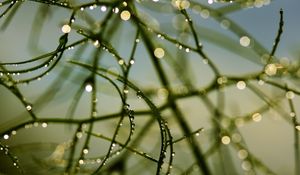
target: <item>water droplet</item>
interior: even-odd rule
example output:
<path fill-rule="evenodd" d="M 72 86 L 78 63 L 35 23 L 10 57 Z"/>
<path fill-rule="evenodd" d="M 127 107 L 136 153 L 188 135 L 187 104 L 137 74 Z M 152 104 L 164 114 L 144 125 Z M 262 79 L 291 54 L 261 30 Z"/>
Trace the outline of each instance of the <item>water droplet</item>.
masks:
<path fill-rule="evenodd" d="M 257 122 L 261 121 L 262 117 L 260 113 L 254 113 L 252 116 L 253 121 Z"/>
<path fill-rule="evenodd" d="M 242 36 L 240 39 L 240 45 L 242 45 L 244 47 L 248 47 L 249 46 L 251 41 L 249 37 L 245 36 Z"/>
<path fill-rule="evenodd" d="M 158 98 L 162 99 L 163 100 L 167 98 L 169 94 L 168 90 L 164 88 L 161 88 L 157 90 L 157 94 Z"/>
<path fill-rule="evenodd" d="M 290 116 L 293 117 L 297 116 L 296 115 L 295 112 L 290 112 Z"/>
<path fill-rule="evenodd" d="M 236 143 L 237 143 L 241 142 L 242 138 L 240 134 L 239 133 L 235 133 L 233 134 L 232 135 L 232 141 Z"/>
<path fill-rule="evenodd" d="M 120 16 L 122 20 L 126 21 L 130 19 L 131 15 L 129 11 L 127 10 L 125 10 L 121 12 Z"/>
<path fill-rule="evenodd" d="M 141 41 L 138 39 L 136 39 L 135 42 L 138 43 Z"/>
<path fill-rule="evenodd" d="M 17 133 L 14 129 L 11 133 L 12 135 L 16 135 Z"/>
<path fill-rule="evenodd" d="M 67 33 L 71 32 L 71 26 L 67 24 L 63 25 L 61 29 L 63 33 Z"/>
<path fill-rule="evenodd" d="M 222 20 L 220 24 L 223 29 L 228 29 L 230 26 L 230 21 L 229 21 L 225 19 L 223 20 Z"/>
<path fill-rule="evenodd" d="M 142 97 L 141 91 L 137 91 L 137 93 L 136 94 L 138 99 L 141 99 Z"/>
<path fill-rule="evenodd" d="M 208 59 L 204 59 L 202 60 L 204 64 L 208 64 Z"/>
<path fill-rule="evenodd" d="M 97 164 L 98 163 L 101 163 L 101 159 L 96 159 Z"/>
<path fill-rule="evenodd" d="M 223 76 L 222 76 L 217 79 L 217 83 L 221 85 L 227 83 L 227 77 Z"/>
<path fill-rule="evenodd" d="M 95 40 L 93 43 L 94 46 L 98 48 L 99 46 L 100 48 L 100 44 L 98 40 Z"/>
<path fill-rule="evenodd" d="M 246 83 L 243 81 L 238 81 L 236 85 L 238 89 L 242 90 L 246 88 Z"/>
<path fill-rule="evenodd" d="M 265 69 L 265 73 L 270 76 L 272 76 L 276 74 L 277 72 L 277 66 L 275 64 L 271 63 L 271 64 L 266 65 Z"/>
<path fill-rule="evenodd" d="M 80 159 L 79 162 L 80 165 L 84 164 L 84 160 L 82 159 Z"/>
<path fill-rule="evenodd" d="M 286 92 L 286 98 L 291 99 L 292 99 L 296 96 L 295 95 L 293 91 L 290 91 Z"/>
<path fill-rule="evenodd" d="M 247 150 L 243 149 L 242 149 L 238 151 L 238 157 L 241 159 L 246 159 L 248 157 L 248 153 Z"/>
<path fill-rule="evenodd" d="M 41 126 L 44 128 L 45 128 L 49 125 L 45 122 L 43 122 Z"/>
<path fill-rule="evenodd" d="M 165 54 L 165 53 L 164 49 L 160 48 L 156 48 L 154 51 L 154 53 L 155 57 L 159 58 L 163 58 Z"/>
<path fill-rule="evenodd" d="M 243 161 L 242 164 L 242 168 L 246 171 L 247 171 L 251 170 L 251 166 L 252 167 L 250 162 L 246 160 L 247 161 Z"/>
<path fill-rule="evenodd" d="M 133 60 L 134 59 L 130 60 L 130 64 L 132 65 L 136 62 Z"/>
<path fill-rule="evenodd" d="M 209 10 L 205 9 L 204 9 L 202 10 L 201 10 L 200 14 L 202 18 L 206 19 L 209 18 L 210 14 Z"/>
<path fill-rule="evenodd" d="M 7 134 L 6 134 L 2 137 L 6 140 L 9 139 L 9 135 Z"/>
<path fill-rule="evenodd" d="M 26 109 L 27 111 L 31 111 L 32 109 L 32 105 L 28 104 L 27 103 Z"/>
<path fill-rule="evenodd" d="M 81 132 L 78 132 L 77 131 L 76 136 L 79 140 L 83 135 L 83 133 Z"/>
<path fill-rule="evenodd" d="M 300 125 L 298 125 L 296 126 L 295 127 L 299 132 L 300 130 Z"/>
<path fill-rule="evenodd" d="M 173 152 L 172 154 L 173 158 L 175 156 L 175 152 Z"/>
<path fill-rule="evenodd" d="M 83 153 L 86 154 L 88 154 L 89 151 L 88 148 L 84 148 L 86 149 L 83 149 Z"/>
<path fill-rule="evenodd" d="M 85 87 L 85 91 L 90 92 L 93 90 L 93 86 L 89 83 L 87 83 Z"/>
<path fill-rule="evenodd" d="M 105 12 L 107 9 L 107 7 L 105 6 L 101 6 L 100 10 L 103 12 Z"/>
<path fill-rule="evenodd" d="M 187 48 L 184 50 L 188 53 L 190 50 L 191 49 Z"/>
<path fill-rule="evenodd" d="M 129 110 L 130 109 L 130 105 L 128 104 L 124 104 L 123 108 L 126 110 Z"/>
<path fill-rule="evenodd" d="M 221 138 L 221 142 L 226 145 L 228 145 L 231 141 L 230 137 L 228 136 L 224 136 Z"/>
<path fill-rule="evenodd" d="M 118 64 L 123 65 L 124 63 L 124 59 L 123 61 L 122 59 L 118 61 Z"/>
<path fill-rule="evenodd" d="M 116 6 L 113 10 L 114 13 L 118 13 L 119 12 L 119 8 L 117 7 Z"/>

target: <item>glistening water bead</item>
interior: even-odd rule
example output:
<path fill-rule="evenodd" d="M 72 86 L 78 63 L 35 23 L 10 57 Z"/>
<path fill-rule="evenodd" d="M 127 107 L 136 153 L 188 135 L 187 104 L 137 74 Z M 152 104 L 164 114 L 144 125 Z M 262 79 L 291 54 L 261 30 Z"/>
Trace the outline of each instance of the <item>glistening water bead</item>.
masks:
<path fill-rule="evenodd" d="M 71 32 L 71 28 L 70 25 L 66 24 L 64 25 L 63 25 L 61 29 L 63 33 L 67 33 Z"/>

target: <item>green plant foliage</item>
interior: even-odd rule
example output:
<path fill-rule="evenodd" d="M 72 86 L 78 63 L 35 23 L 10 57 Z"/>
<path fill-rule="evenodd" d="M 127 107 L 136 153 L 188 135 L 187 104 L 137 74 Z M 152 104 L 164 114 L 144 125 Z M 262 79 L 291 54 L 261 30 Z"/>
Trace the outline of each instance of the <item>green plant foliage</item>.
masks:
<path fill-rule="evenodd" d="M 12 41 L 1 40 L 0 65 L 0 111 L 0 173 L 9 174 L 184 174 L 201 174 L 205 175 L 218 174 L 281 174 L 251 144 L 246 144 L 253 139 L 259 142 L 259 135 L 253 134 L 249 140 L 249 133 L 254 132 L 256 126 L 266 126 L 276 118 L 293 133 L 293 140 L 289 146 L 294 152 L 294 158 L 290 157 L 290 165 L 295 174 L 300 174 L 299 143 L 298 135 L 300 127 L 297 117 L 296 99 L 300 93 L 298 86 L 300 73 L 297 60 L 277 57 L 277 52 L 280 48 L 286 20 L 284 10 L 276 11 L 277 16 L 274 16 L 273 39 L 265 42 L 263 38 L 256 38 L 251 29 L 244 27 L 234 20 L 238 13 L 256 11 L 272 5 L 273 1 L 267 0 L 206 1 L 194 0 L 64 0 L 7 0 L 0 2 L 1 35 L 9 35 Z M 26 46 L 26 51 L 16 48 L 5 50 L 15 40 Z M 277 137 L 271 134 L 266 140 Z M 14 60 L 14 54 L 22 57 Z M 7 52 L 12 54 L 11 58 L 7 58 Z M 20 43 L 13 43 L 14 47 L 18 47 Z M 265 26 L 255 26 L 256 30 Z M 270 150 L 274 146 L 270 140 Z M 30 39 L 25 41 L 21 37 Z"/>

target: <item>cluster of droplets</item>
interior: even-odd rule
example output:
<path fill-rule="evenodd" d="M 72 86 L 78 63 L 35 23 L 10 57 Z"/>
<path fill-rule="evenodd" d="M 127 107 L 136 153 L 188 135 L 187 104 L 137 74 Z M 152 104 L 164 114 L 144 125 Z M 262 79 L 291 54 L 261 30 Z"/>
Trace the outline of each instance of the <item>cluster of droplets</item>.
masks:
<path fill-rule="evenodd" d="M 16 168 L 20 168 L 19 161 L 18 157 L 13 155 L 10 151 L 9 148 L 10 147 L 6 145 L 2 145 L 2 143 L 0 143 L 0 152 L 4 152 L 4 154 L 8 156 L 12 162 L 12 165 Z"/>

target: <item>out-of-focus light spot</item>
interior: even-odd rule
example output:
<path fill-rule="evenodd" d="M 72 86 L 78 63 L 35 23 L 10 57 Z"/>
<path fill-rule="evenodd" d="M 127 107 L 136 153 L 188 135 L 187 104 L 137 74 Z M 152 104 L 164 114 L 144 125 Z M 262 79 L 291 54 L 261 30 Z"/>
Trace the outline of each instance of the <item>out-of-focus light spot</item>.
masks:
<path fill-rule="evenodd" d="M 88 83 L 87 85 L 86 83 L 85 89 L 87 92 L 91 92 L 93 90 L 93 86 L 92 85 Z"/>
<path fill-rule="evenodd" d="M 2 137 L 6 140 L 9 139 L 9 135 L 7 134 L 6 134 Z"/>
<path fill-rule="evenodd" d="M 230 137 L 228 136 L 224 136 L 221 138 L 221 142 L 226 145 L 230 143 L 231 141 Z"/>
<path fill-rule="evenodd" d="M 265 73 L 270 76 L 272 76 L 276 74 L 277 72 L 277 68 L 275 64 L 271 63 L 271 64 L 266 65 L 265 69 Z"/>
<path fill-rule="evenodd" d="M 223 20 L 222 20 L 220 24 L 223 29 L 228 29 L 230 26 L 230 21 L 229 21 L 225 19 Z"/>
<path fill-rule="evenodd" d="M 201 10 L 200 14 L 202 18 L 206 19 L 209 18 L 210 14 L 209 10 L 205 9 L 204 9 L 202 10 Z"/>
<path fill-rule="evenodd" d="M 238 151 L 238 157 L 241 159 L 246 159 L 248 157 L 248 153 L 247 150 L 243 149 L 242 149 Z"/>
<path fill-rule="evenodd" d="M 247 171 L 251 170 L 251 166 L 252 167 L 250 162 L 248 161 L 243 161 L 242 164 L 242 168 L 246 171 Z"/>
<path fill-rule="evenodd" d="M 252 120 L 256 122 L 257 122 L 261 121 L 262 117 L 260 113 L 254 113 L 252 116 Z"/>
<path fill-rule="evenodd" d="M 250 38 L 246 36 L 242 36 L 240 39 L 240 45 L 244 47 L 248 47 L 249 46 L 251 42 Z"/>
<path fill-rule="evenodd" d="M 63 33 L 68 33 L 72 30 L 71 29 L 70 25 L 66 24 L 64 25 L 63 25 L 61 29 Z"/>
<path fill-rule="evenodd" d="M 242 90 L 246 88 L 246 83 L 243 81 L 238 81 L 236 85 L 238 89 Z"/>
<path fill-rule="evenodd" d="M 295 95 L 293 91 L 290 91 L 286 92 L 286 98 L 291 99 L 292 99 L 296 96 Z"/>
<path fill-rule="evenodd" d="M 163 58 L 165 54 L 165 53 L 164 49 L 160 48 L 156 48 L 154 51 L 154 53 L 155 57 L 159 58 Z"/>
<path fill-rule="evenodd" d="M 120 16 L 122 20 L 126 21 L 130 19 L 131 15 L 129 11 L 125 10 L 121 12 Z"/>

